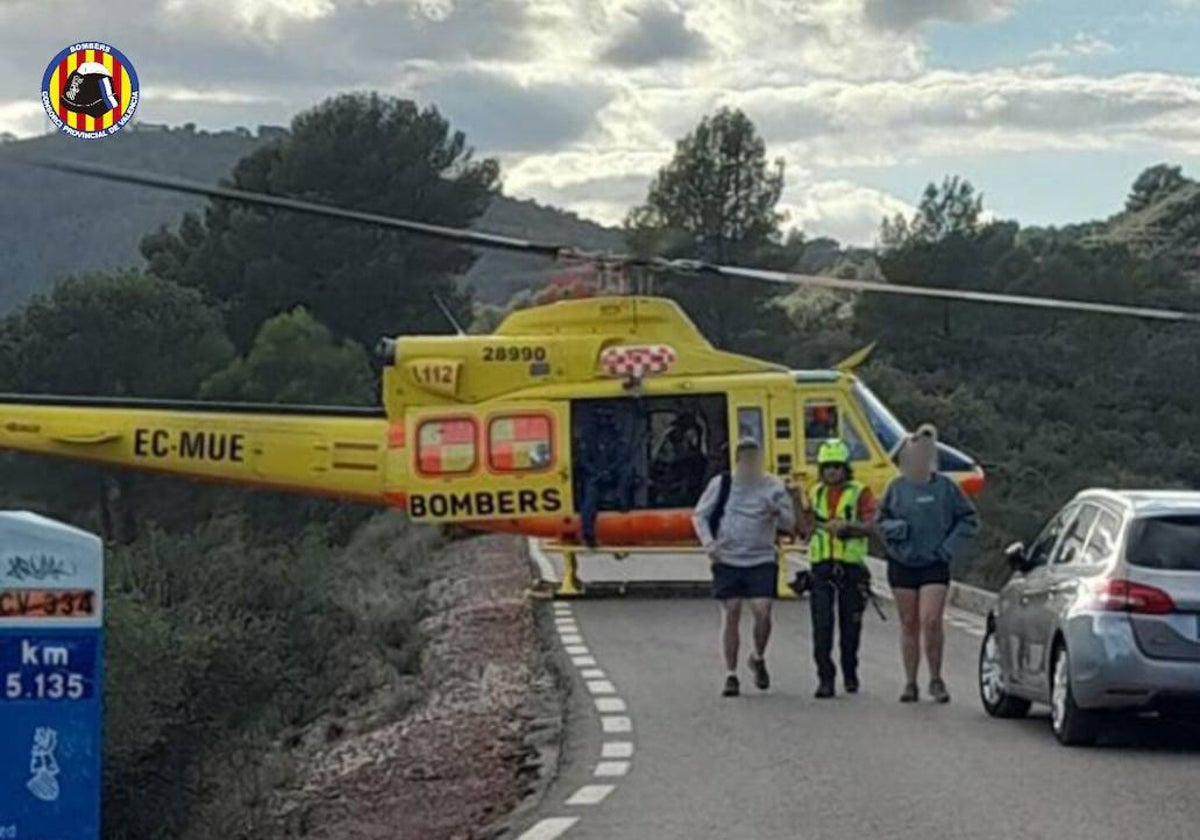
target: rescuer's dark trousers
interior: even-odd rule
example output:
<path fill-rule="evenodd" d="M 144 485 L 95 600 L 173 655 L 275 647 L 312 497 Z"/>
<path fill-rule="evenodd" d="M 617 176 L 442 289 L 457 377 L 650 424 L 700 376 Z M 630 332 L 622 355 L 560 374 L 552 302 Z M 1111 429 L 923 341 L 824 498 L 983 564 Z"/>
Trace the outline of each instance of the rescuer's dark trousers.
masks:
<path fill-rule="evenodd" d="M 603 482 L 599 479 L 591 478 L 584 482 L 583 497 L 579 506 L 581 521 L 582 538 L 585 545 L 592 547 L 596 546 L 595 531 L 595 524 L 604 492 L 611 487 L 612 482 Z"/>
<path fill-rule="evenodd" d="M 813 583 L 810 595 L 811 619 L 815 661 L 819 680 L 823 682 L 832 682 L 836 676 L 836 670 L 832 657 L 833 638 L 836 624 L 839 639 L 842 670 L 844 677 L 857 678 L 858 657 L 864 602 L 861 586 L 864 572 L 859 565 L 825 561 L 812 565 Z"/>

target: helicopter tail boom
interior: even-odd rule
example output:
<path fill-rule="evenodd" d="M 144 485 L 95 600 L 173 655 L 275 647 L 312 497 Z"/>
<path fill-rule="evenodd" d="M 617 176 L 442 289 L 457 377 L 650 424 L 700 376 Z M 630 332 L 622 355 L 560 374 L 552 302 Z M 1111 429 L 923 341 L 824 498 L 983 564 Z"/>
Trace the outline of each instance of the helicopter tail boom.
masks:
<path fill-rule="evenodd" d="M 244 405 L 15 395 L 0 395 L 0 449 L 83 460 L 118 467 L 386 505 L 384 478 L 387 459 L 388 422 L 380 409 Z"/>

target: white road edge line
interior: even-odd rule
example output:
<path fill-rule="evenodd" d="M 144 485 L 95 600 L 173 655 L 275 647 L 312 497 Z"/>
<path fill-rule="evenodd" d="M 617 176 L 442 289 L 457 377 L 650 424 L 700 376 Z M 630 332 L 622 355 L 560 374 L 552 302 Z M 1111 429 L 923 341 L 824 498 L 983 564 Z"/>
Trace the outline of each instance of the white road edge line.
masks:
<path fill-rule="evenodd" d="M 528 539 L 529 553 L 531 558 L 537 567 L 540 579 L 544 582 L 551 583 L 561 583 L 552 563 L 538 540 Z"/>
<path fill-rule="evenodd" d="M 578 656 L 573 656 L 572 659 L 573 664 L 578 667 L 593 666 L 597 664 L 595 657 L 588 655 L 580 655 Z"/>
<path fill-rule="evenodd" d="M 581 670 L 580 675 L 584 680 L 598 680 L 606 678 L 604 671 L 599 668 L 588 668 Z"/>
<path fill-rule="evenodd" d="M 561 640 L 564 645 L 574 645 L 583 643 L 583 639 L 581 635 L 569 633 L 560 633 Z"/>
<path fill-rule="evenodd" d="M 607 784 L 589 784 L 581 786 L 565 803 L 568 806 L 592 805 L 599 804 L 615 789 L 615 785 Z"/>
<path fill-rule="evenodd" d="M 518 840 L 554 840 L 562 835 L 578 821 L 580 817 L 555 817 L 542 819 L 519 836 Z"/>
<path fill-rule="evenodd" d="M 563 647 L 566 653 L 573 656 L 584 656 L 589 654 L 590 652 L 586 646 L 579 644 L 567 644 Z"/>

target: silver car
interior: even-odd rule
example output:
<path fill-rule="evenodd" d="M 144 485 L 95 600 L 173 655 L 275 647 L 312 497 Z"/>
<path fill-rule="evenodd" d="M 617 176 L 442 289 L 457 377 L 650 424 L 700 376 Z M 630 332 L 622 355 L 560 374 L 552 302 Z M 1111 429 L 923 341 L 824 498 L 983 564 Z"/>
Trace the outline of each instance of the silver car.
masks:
<path fill-rule="evenodd" d="M 1050 704 L 1053 733 L 1066 745 L 1094 743 L 1108 711 L 1190 711 L 1200 708 L 1200 492 L 1088 490 L 1080 493 L 1047 523 L 1032 544 L 1014 543 L 1005 552 L 1015 574 L 999 593 L 996 605 L 989 615 L 979 663 L 980 694 L 986 712 L 997 717 L 1021 717 L 1033 702 Z"/>

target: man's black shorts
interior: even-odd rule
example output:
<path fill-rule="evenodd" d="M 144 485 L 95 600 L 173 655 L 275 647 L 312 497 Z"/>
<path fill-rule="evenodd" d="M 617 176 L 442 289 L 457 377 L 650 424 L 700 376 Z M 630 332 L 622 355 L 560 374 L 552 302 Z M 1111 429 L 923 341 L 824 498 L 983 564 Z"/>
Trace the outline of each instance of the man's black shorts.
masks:
<path fill-rule="evenodd" d="M 747 567 L 732 566 L 722 563 L 713 563 L 713 596 L 718 599 L 739 598 L 773 598 L 777 595 L 778 577 L 778 563 L 770 562 Z"/>
<path fill-rule="evenodd" d="M 950 581 L 950 572 L 948 563 L 939 562 L 924 566 L 908 566 L 889 559 L 888 564 L 888 581 L 891 589 L 919 589 L 924 586 L 937 584 L 948 585 Z"/>

